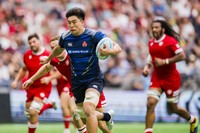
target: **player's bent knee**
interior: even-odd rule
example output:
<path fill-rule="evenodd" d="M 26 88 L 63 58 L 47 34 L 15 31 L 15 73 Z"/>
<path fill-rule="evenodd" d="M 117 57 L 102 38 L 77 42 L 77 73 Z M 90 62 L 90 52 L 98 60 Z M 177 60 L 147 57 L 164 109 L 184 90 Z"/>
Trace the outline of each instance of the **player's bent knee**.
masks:
<path fill-rule="evenodd" d="M 73 112 L 73 116 L 77 119 L 84 118 L 86 118 L 85 112 L 83 111 L 83 107 L 81 106 L 77 106 L 77 109 Z"/>
<path fill-rule="evenodd" d="M 93 103 L 96 107 L 97 105 L 99 100 L 99 96 L 96 92 L 92 91 L 88 91 L 90 92 L 87 92 L 85 97 L 84 102 L 88 102 Z"/>
<path fill-rule="evenodd" d="M 81 117 L 77 111 L 74 111 L 72 116 L 74 116 L 72 117 L 76 120 L 79 120 Z"/>
<path fill-rule="evenodd" d="M 43 106 L 43 104 L 41 103 L 39 103 L 35 101 L 34 101 L 31 103 L 30 110 L 34 110 L 38 112 L 39 113 Z"/>

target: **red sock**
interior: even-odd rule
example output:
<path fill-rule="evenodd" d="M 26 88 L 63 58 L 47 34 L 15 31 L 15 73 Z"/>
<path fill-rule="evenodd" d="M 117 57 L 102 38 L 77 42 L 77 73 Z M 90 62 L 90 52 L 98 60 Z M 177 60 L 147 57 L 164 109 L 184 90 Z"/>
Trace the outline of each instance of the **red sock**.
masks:
<path fill-rule="evenodd" d="M 64 122 L 65 128 L 69 128 L 71 117 L 72 116 L 67 116 L 64 118 Z"/>
<path fill-rule="evenodd" d="M 52 103 L 46 103 L 46 105 L 45 103 L 39 113 L 39 115 L 40 115 L 46 110 L 50 108 L 54 108 L 53 107 Z"/>
<path fill-rule="evenodd" d="M 29 126 L 28 131 L 28 133 L 35 133 L 36 128 L 30 128 Z"/>
<path fill-rule="evenodd" d="M 28 124 L 28 133 L 35 133 L 36 129 L 38 125 L 38 123 L 34 124 L 31 124 L 29 121 Z"/>

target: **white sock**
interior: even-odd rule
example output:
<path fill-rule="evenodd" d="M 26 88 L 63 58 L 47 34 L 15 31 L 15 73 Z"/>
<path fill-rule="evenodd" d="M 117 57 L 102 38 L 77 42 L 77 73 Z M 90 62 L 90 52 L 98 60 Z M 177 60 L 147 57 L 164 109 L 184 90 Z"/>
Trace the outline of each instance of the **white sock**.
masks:
<path fill-rule="evenodd" d="M 31 124 L 28 120 L 28 127 L 31 128 L 37 128 L 39 124 L 39 122 L 38 122 L 34 124 Z"/>
<path fill-rule="evenodd" d="M 70 133 L 70 129 L 69 128 L 65 128 L 63 133 Z"/>
<path fill-rule="evenodd" d="M 151 128 L 147 128 L 146 130 L 145 128 L 145 133 L 148 132 L 153 132 L 153 129 Z"/>
<path fill-rule="evenodd" d="M 191 117 L 189 121 L 191 123 L 193 123 L 195 118 L 192 114 Z"/>
<path fill-rule="evenodd" d="M 79 133 L 85 133 L 86 131 L 86 126 L 84 125 L 83 127 L 79 128 L 78 129 Z"/>

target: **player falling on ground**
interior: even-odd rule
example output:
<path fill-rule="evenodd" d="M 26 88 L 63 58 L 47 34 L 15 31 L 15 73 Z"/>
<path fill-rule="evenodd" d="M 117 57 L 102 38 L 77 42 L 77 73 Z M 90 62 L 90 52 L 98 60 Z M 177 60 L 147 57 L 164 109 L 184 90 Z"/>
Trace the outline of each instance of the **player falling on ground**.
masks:
<path fill-rule="evenodd" d="M 147 76 L 149 73 L 151 67 L 153 67 L 153 72 L 152 76 L 149 90 L 147 94 L 148 96 L 147 103 L 146 122 L 145 133 L 153 133 L 153 126 L 155 118 L 155 113 L 154 111 L 157 104 L 162 93 L 165 93 L 167 98 L 167 108 L 169 113 L 175 113 L 190 122 L 190 133 L 197 133 L 198 131 L 198 119 L 197 117 L 192 115 L 186 110 L 178 106 L 178 100 L 180 88 L 180 84 L 181 80 L 180 75 L 176 68 L 176 62 L 180 61 L 185 59 L 185 54 L 181 47 L 179 45 L 179 36 L 171 27 L 166 21 L 162 20 L 154 20 L 151 26 L 152 30 L 152 34 L 154 38 L 149 41 L 149 51 L 150 55 L 148 56 L 147 63 L 143 70 L 143 75 Z"/>
<path fill-rule="evenodd" d="M 49 108 L 53 108 L 55 104 L 51 103 L 47 103 L 47 100 L 51 91 L 52 87 L 51 83 L 47 84 L 43 84 L 42 82 L 42 78 L 46 76 L 50 76 L 48 72 L 47 74 L 37 80 L 30 86 L 28 90 L 26 90 L 27 95 L 26 96 L 26 108 L 25 113 L 28 120 L 28 133 L 35 133 L 35 131 L 39 124 L 39 120 L 38 118 L 40 113 Z M 32 76 L 42 65 L 40 63 L 40 58 L 44 57 L 42 56 L 47 56 L 50 54 L 49 53 L 42 45 L 40 39 L 39 41 L 39 36 L 35 33 L 28 36 L 28 41 L 30 48 L 24 55 L 23 59 L 24 65 L 19 71 L 17 75 L 11 85 L 14 88 L 16 88 L 19 80 L 21 80 L 28 72 L 28 78 Z"/>
<path fill-rule="evenodd" d="M 47 81 L 48 82 L 53 79 L 61 76 L 62 73 L 64 77 L 65 76 L 64 80 L 62 80 L 62 82 L 64 81 L 65 86 L 67 86 L 67 89 L 66 89 L 68 93 L 62 88 L 62 92 L 66 94 L 65 97 L 65 99 L 63 99 L 63 104 L 68 105 L 68 103 L 70 104 L 69 106 L 71 110 L 72 114 L 73 114 L 76 108 L 73 95 L 71 91 L 71 68 L 69 62 L 69 57 L 66 51 L 64 51 L 56 58 L 52 59 L 49 63 L 44 65 L 29 79 L 23 84 L 23 88 L 27 89 L 33 82 L 39 78 L 47 73 L 55 66 L 60 73 L 58 73 L 50 78 L 46 79 Z M 85 119 L 85 115 L 79 116 L 79 115 L 75 113 L 74 115 L 75 123 L 80 133 L 84 133 L 86 132 L 86 128 L 85 127 L 79 120 L 81 117 Z M 99 102 L 97 106 L 97 110 L 99 110 L 99 112 L 104 112 L 104 108 L 103 107 L 106 103 L 104 94 L 102 93 L 100 97 L 100 98 Z M 105 121 L 99 121 L 99 127 L 103 132 L 104 133 L 111 133 L 111 130 L 107 128 Z M 52 50 L 57 44 L 58 44 L 59 36 L 56 36 L 50 39 L 50 46 Z M 107 113 L 103 113 L 105 114 L 100 113 L 98 118 L 101 120 L 102 118 L 103 120 L 103 115 L 110 115 Z M 69 95 L 71 96 L 70 101 L 69 100 Z"/>

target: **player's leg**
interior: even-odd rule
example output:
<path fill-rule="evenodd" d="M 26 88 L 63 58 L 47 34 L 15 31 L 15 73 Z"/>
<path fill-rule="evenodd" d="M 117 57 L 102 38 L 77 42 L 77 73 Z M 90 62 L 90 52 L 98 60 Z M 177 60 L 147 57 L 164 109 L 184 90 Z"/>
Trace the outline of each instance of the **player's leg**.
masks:
<path fill-rule="evenodd" d="M 98 125 L 102 132 L 105 133 L 112 133 L 112 131 L 108 129 L 107 124 L 106 126 L 106 121 L 100 121 L 102 120 L 98 121 Z M 106 111 L 105 110 L 102 106 L 102 108 L 98 108 L 95 110 L 102 113 Z"/>
<path fill-rule="evenodd" d="M 87 130 L 85 124 L 82 122 L 81 117 L 77 111 L 77 107 L 75 102 L 75 98 L 72 96 L 71 96 L 69 101 L 69 105 L 70 111 L 72 115 L 73 120 L 75 128 L 78 130 L 78 133 L 87 133 Z"/>
<path fill-rule="evenodd" d="M 82 121 L 86 119 L 81 119 L 79 115 L 80 114 L 74 114 L 73 116 L 73 120 L 76 127 L 78 133 L 87 133 L 86 125 L 85 124 L 85 120 L 84 122 Z"/>
<path fill-rule="evenodd" d="M 64 126 L 65 126 L 64 133 L 70 133 L 70 128 L 69 128 L 71 117 L 71 115 L 69 107 L 69 102 L 70 98 L 69 93 L 63 92 L 62 92 L 60 96 L 61 107 L 62 109 L 63 114 Z"/>
<path fill-rule="evenodd" d="M 36 128 L 38 127 L 39 121 L 38 119 L 39 113 L 43 105 L 43 101 L 39 98 L 38 97 L 34 97 L 33 101 L 31 103 L 27 103 L 26 106 L 26 107 L 29 111 L 27 112 L 29 112 L 29 116 L 28 120 L 29 120 L 28 124 L 29 130 L 28 128 L 28 133 L 35 133 Z"/>
<path fill-rule="evenodd" d="M 159 100 L 160 96 L 162 92 L 162 90 L 158 88 L 150 88 L 150 89 L 147 94 L 147 107 L 145 125 L 145 133 L 153 133 L 153 126 L 155 119 L 155 108 Z"/>
<path fill-rule="evenodd" d="M 99 100 L 100 94 L 97 90 L 93 88 L 90 88 L 86 90 L 85 94 L 85 98 L 83 104 L 83 110 L 86 116 L 86 126 L 88 133 L 97 133 L 98 126 L 98 122 L 95 112 L 96 108 L 96 104 L 97 105 Z"/>
<path fill-rule="evenodd" d="M 179 106 L 178 107 L 177 101 L 178 103 L 178 95 L 175 97 L 168 97 L 167 100 L 167 108 L 169 113 L 175 113 L 182 117 L 183 118 L 185 118 L 188 122 L 189 120 L 190 126 L 190 133 L 197 133 L 198 131 L 198 119 L 197 117 L 192 115 L 185 109 Z"/>
<path fill-rule="evenodd" d="M 165 91 L 167 98 L 167 108 L 169 113 L 175 113 L 182 117 L 183 118 L 184 118 L 188 121 L 190 122 L 190 133 L 197 133 L 198 131 L 198 119 L 197 117 L 192 115 L 185 109 L 179 106 L 178 106 L 177 102 L 178 103 L 179 94 L 180 90 L 179 87 L 180 89 L 180 79 L 175 80 L 171 81 L 170 80 L 170 85 L 166 83 L 165 86 L 166 86 Z"/>
<path fill-rule="evenodd" d="M 56 102 L 54 101 L 49 102 L 47 99 L 42 101 L 44 101 L 44 104 L 42 108 L 39 113 L 40 116 L 44 111 L 48 109 L 52 109 L 52 108 L 56 110 L 57 109 Z"/>

